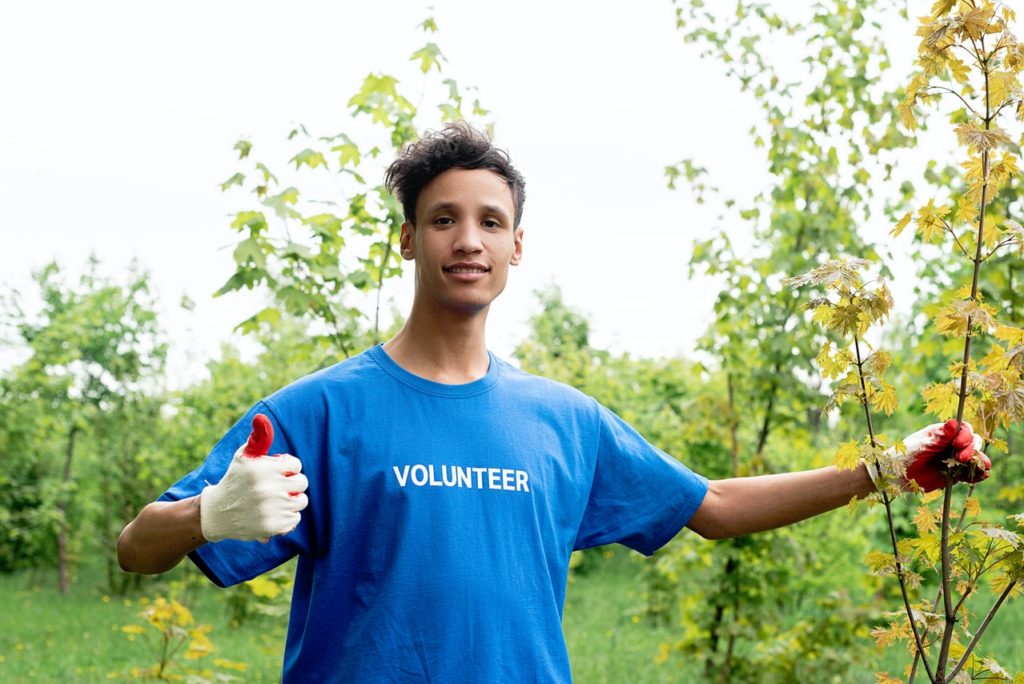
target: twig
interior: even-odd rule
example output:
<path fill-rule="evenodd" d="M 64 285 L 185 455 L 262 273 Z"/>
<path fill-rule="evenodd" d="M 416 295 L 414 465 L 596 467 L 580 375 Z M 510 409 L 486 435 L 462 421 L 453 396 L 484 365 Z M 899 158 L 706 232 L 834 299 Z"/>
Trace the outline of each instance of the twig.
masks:
<path fill-rule="evenodd" d="M 980 116 L 962 96 L 957 92 L 951 89 L 945 87 L 939 86 L 928 86 L 927 90 L 937 90 L 944 91 L 948 93 L 952 94 L 958 98 L 975 116 Z"/>
<path fill-rule="evenodd" d="M 965 665 L 972 652 L 994 616 L 1017 583 L 1017 580 L 1010 582 L 990 609 L 965 651 L 945 682 L 951 682 Z"/>
<path fill-rule="evenodd" d="M 969 257 L 970 253 L 966 249 L 959 240 L 955 232 L 949 224 L 944 221 L 943 222 L 947 230 L 953 238 L 963 254 Z"/>

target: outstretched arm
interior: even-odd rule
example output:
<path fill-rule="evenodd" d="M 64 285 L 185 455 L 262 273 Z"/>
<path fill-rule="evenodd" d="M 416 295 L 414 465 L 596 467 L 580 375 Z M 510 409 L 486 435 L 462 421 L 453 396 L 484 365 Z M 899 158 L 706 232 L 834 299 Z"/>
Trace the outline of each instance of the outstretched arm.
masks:
<path fill-rule="evenodd" d="M 807 471 L 711 481 L 704 500 L 688 524 L 689 528 L 708 539 L 724 539 L 785 526 L 840 507 L 855 497 L 863 498 L 876 490 L 864 463 L 851 471 L 829 467 Z M 880 481 L 904 489 L 911 488 L 929 491 L 946 486 L 947 482 L 978 482 L 988 477 L 992 463 L 981 450 L 982 443 L 969 424 L 950 420 L 943 424 L 934 424 L 905 437 L 902 452 L 890 448 L 880 462 Z"/>
<path fill-rule="evenodd" d="M 854 497 L 862 498 L 876 490 L 865 467 L 861 466 L 854 470 L 839 470 L 835 466 L 806 471 L 710 481 L 706 497 L 687 526 L 706 539 L 724 539 L 782 527 L 826 512 L 845 505 Z"/>

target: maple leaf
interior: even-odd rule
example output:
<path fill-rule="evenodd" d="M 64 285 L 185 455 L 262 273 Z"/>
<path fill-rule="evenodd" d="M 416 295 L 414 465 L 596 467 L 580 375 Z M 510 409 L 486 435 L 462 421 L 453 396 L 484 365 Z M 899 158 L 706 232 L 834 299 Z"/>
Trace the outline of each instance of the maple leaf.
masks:
<path fill-rule="evenodd" d="M 905 100 L 897 105 L 897 113 L 900 124 L 906 129 L 911 132 L 916 131 L 917 125 L 913 109 L 913 102 Z"/>
<path fill-rule="evenodd" d="M 895 226 L 889 234 L 893 237 L 898 237 L 900 234 L 909 223 L 912 218 L 912 212 L 908 212 L 897 222 Z"/>
<path fill-rule="evenodd" d="M 833 465 L 840 470 L 852 470 L 856 468 L 859 463 L 859 444 L 855 441 L 851 441 L 841 444 L 836 453 L 833 460 Z"/>
<path fill-rule="evenodd" d="M 942 16 L 949 13 L 957 3 L 957 0 L 937 0 L 934 4 L 931 10 L 931 19 L 937 19 Z"/>
<path fill-rule="evenodd" d="M 942 420 L 956 414 L 959 398 L 957 391 L 949 382 L 930 385 L 923 390 L 923 397 L 926 403 L 926 412 L 936 416 Z"/>
<path fill-rule="evenodd" d="M 944 217 L 949 214 L 950 207 L 946 205 L 935 207 L 933 199 L 930 199 L 927 205 L 919 210 L 917 221 L 917 230 L 925 242 L 940 240 L 947 225 Z"/>
<path fill-rule="evenodd" d="M 913 520 L 916 527 L 921 535 L 934 533 L 937 529 L 936 518 L 936 514 L 927 506 L 920 506 Z"/>
<path fill-rule="evenodd" d="M 994 14 L 994 9 L 983 7 L 971 10 L 961 15 L 961 22 L 962 30 L 973 40 L 979 40 L 984 34 L 988 32 L 989 25 Z"/>
<path fill-rule="evenodd" d="M 996 108 L 1004 102 L 1012 97 L 1016 96 L 1021 90 L 1020 84 L 1015 74 L 1005 71 L 994 71 L 989 74 L 987 80 L 989 101 L 992 107 Z"/>
<path fill-rule="evenodd" d="M 955 130 L 959 143 L 978 153 L 995 148 L 999 145 L 1007 145 L 1011 143 L 1011 138 L 1005 131 L 997 127 L 991 127 L 987 129 L 982 129 L 975 123 L 966 123 L 956 126 Z"/>
<path fill-rule="evenodd" d="M 881 390 L 874 393 L 871 397 L 871 405 L 877 410 L 883 411 L 886 415 L 891 416 L 894 412 L 898 405 L 898 402 L 894 386 L 893 387 L 883 380 L 881 382 Z"/>

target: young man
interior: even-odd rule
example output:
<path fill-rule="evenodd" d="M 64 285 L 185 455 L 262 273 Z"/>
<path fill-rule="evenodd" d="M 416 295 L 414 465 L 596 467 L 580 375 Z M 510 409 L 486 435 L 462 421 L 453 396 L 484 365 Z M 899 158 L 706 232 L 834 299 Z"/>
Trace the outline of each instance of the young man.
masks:
<path fill-rule="evenodd" d="M 813 471 L 709 482 L 653 447 L 614 414 L 572 388 L 519 371 L 486 351 L 485 324 L 489 308 L 522 256 L 524 182 L 507 157 L 472 127 L 458 122 L 406 149 L 388 171 L 387 184 L 404 205 L 401 256 L 415 263 L 415 299 L 402 331 L 383 345 L 296 382 L 256 404 L 214 448 L 203 464 L 147 507 L 124 529 L 117 547 L 124 570 L 156 574 L 174 567 L 186 554 L 220 587 L 244 581 L 299 556 L 282 674 L 285 682 L 568 682 L 572 678 L 560 623 L 570 554 L 575 549 L 618 542 L 650 555 L 686 526 L 706 538 L 719 539 L 782 526 L 824 512 L 875 491 L 867 469 Z M 954 425 L 929 427 L 907 439 L 909 472 L 930 486 L 944 485 L 940 462 L 952 454 L 974 465 L 963 474 L 976 479 L 987 475 L 988 465 L 968 427 Z"/>

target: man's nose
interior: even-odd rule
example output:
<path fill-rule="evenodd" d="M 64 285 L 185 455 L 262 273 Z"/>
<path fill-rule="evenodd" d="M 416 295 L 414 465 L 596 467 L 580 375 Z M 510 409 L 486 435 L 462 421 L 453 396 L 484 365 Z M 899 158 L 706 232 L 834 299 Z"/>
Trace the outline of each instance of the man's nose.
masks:
<path fill-rule="evenodd" d="M 482 250 L 482 242 L 479 227 L 473 225 L 459 226 L 456 239 L 453 247 L 457 252 L 468 253 L 474 253 Z"/>

